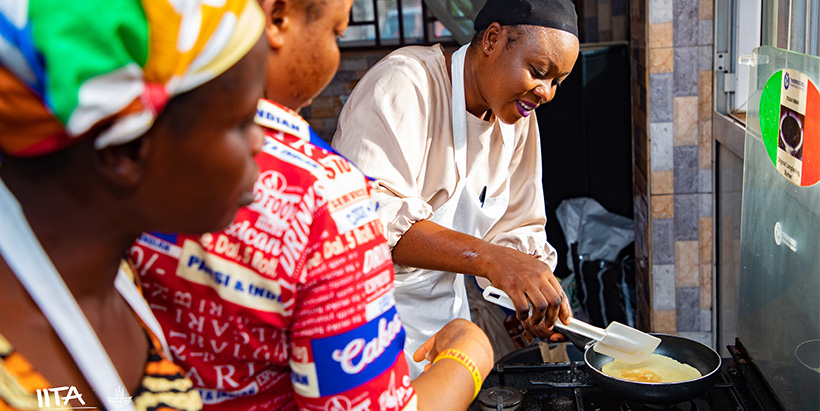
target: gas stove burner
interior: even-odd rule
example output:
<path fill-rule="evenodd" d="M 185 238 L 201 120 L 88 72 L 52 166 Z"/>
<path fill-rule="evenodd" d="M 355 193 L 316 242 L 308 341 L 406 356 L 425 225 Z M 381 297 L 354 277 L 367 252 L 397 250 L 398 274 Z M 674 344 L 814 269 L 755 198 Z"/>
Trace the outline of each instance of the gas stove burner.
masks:
<path fill-rule="evenodd" d="M 536 404 L 534 400 L 525 394 L 525 392 L 511 387 L 501 386 L 483 389 L 479 394 L 469 409 L 471 411 L 538 411 L 540 407 Z"/>
<path fill-rule="evenodd" d="M 558 363 L 545 363 L 541 360 L 536 364 L 515 363 L 511 364 L 497 364 L 484 382 L 483 389 L 469 407 L 468 411 L 727 411 L 784 411 L 762 379 L 750 380 L 757 375 L 742 347 L 727 346 L 733 358 L 723 359 L 716 383 L 703 393 L 692 397 L 673 395 L 668 397 L 658 396 L 651 397 L 639 396 L 639 400 L 629 400 L 628 393 L 610 392 L 594 384 L 590 375 L 591 369 L 582 361 Z M 662 401 L 677 401 L 681 398 L 689 398 L 678 403 L 663 404 Z M 655 397 L 655 403 L 645 401 Z"/>
<path fill-rule="evenodd" d="M 680 403 L 667 405 L 657 404 L 640 403 L 628 401 L 621 405 L 621 411 L 708 411 L 712 409 L 706 404 L 702 404 L 699 406 L 695 401 L 685 401 Z"/>
<path fill-rule="evenodd" d="M 478 398 L 479 402 L 484 406 L 494 409 L 501 405 L 503 410 L 512 409 L 520 404 L 524 397 L 524 394 L 520 391 L 514 388 L 508 387 L 493 387 L 484 390 L 479 393 Z"/>

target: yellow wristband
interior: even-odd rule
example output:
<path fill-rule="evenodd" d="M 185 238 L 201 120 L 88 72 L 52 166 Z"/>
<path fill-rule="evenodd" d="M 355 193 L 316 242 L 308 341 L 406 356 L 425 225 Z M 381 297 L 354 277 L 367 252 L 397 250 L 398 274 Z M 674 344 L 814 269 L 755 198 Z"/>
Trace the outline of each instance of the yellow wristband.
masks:
<path fill-rule="evenodd" d="M 455 349 L 448 349 L 437 356 L 433 362 L 434 364 L 440 360 L 446 358 L 452 359 L 464 365 L 470 373 L 473 379 L 475 386 L 475 391 L 472 399 L 475 399 L 481 389 L 482 381 L 478 368 L 472 360 L 472 359 L 462 352 Z"/>

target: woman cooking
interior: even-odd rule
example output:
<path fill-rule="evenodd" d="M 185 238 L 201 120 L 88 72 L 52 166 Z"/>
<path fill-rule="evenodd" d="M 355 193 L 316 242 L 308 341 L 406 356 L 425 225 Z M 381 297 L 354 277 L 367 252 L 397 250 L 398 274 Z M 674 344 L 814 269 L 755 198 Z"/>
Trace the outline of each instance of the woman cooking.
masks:
<path fill-rule="evenodd" d="M 548 336 L 557 317 L 566 322 L 571 313 L 565 294 L 552 273 L 557 255 L 545 237 L 546 218 L 541 179 L 540 137 L 533 109 L 551 100 L 561 82 L 569 75 L 578 54 L 577 16 L 570 0 L 488 0 L 476 18 L 474 40 L 451 55 L 439 45 L 428 47 L 411 46 L 397 50 L 375 65 L 356 86 L 341 114 L 332 145 L 378 182 L 379 213 L 384 222 L 396 269 L 396 302 L 407 331 L 406 350 L 411 353 L 452 318 L 471 318 L 463 274 L 475 276 L 483 288 L 490 283 L 508 293 L 524 326 L 538 336 Z M 416 374 L 421 371 L 423 363 L 410 364 Z"/>

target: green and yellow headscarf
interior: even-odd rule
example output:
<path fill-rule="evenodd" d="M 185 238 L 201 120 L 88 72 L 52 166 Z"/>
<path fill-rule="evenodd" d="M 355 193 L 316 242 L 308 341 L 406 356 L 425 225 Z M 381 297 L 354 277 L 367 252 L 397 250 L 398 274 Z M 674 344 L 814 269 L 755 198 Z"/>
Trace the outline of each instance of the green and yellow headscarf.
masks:
<path fill-rule="evenodd" d="M 66 147 L 103 120 L 113 120 L 113 124 L 94 141 L 98 149 L 131 141 L 146 132 L 171 98 L 209 81 L 236 63 L 257 41 L 264 27 L 264 17 L 256 0 L 0 0 L 0 152 L 18 156 L 36 156 L 50 153 Z"/>

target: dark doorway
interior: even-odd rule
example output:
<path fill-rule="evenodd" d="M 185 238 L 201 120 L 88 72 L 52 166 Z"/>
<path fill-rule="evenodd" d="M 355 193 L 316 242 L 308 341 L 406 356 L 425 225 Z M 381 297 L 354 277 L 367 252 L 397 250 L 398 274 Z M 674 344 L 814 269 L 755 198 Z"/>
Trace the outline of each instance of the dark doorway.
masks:
<path fill-rule="evenodd" d="M 572 72 L 562 84 L 552 102 L 538 108 L 537 113 L 542 145 L 543 179 L 548 220 L 547 233 L 549 241 L 557 250 L 559 261 L 555 274 L 562 278 L 570 273 L 566 263 L 567 245 L 554 212 L 562 200 L 577 197 L 591 197 L 609 211 L 633 219 L 630 72 L 628 43 L 607 43 L 582 44 L 579 57 Z"/>

